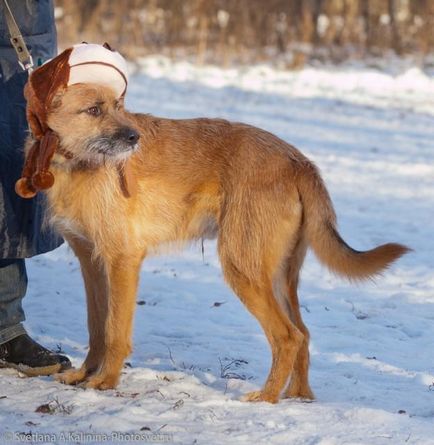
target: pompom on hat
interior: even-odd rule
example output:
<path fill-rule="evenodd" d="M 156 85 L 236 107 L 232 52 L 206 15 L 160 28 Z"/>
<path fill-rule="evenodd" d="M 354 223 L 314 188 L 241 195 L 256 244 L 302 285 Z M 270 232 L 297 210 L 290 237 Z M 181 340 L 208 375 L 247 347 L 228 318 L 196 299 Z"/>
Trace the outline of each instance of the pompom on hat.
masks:
<path fill-rule="evenodd" d="M 33 198 L 39 190 L 50 188 L 54 182 L 54 177 L 49 170 L 50 162 L 59 145 L 58 137 L 47 125 L 47 114 L 53 99 L 59 89 L 65 89 L 69 86 L 80 83 L 93 83 L 111 87 L 116 93 L 118 98 L 125 95 L 128 82 L 127 65 L 125 59 L 117 52 L 112 50 L 108 44 L 101 45 L 82 43 L 74 46 L 64 51 L 56 57 L 45 63 L 31 74 L 25 87 L 24 94 L 27 101 L 26 113 L 28 122 L 35 141 L 27 154 L 22 176 L 17 182 L 15 188 L 18 195 L 24 198 Z"/>

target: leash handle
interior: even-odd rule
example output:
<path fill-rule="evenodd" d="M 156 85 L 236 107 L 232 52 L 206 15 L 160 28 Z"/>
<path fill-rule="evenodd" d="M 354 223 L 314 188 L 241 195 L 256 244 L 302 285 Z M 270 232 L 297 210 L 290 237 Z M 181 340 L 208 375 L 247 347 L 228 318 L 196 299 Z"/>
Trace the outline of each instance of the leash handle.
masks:
<path fill-rule="evenodd" d="M 13 15 L 7 0 L 3 0 L 6 23 L 9 31 L 10 37 L 10 41 L 17 55 L 19 64 L 23 70 L 27 71 L 29 75 L 32 73 L 34 65 L 32 57 L 27 47 L 23 37 Z"/>

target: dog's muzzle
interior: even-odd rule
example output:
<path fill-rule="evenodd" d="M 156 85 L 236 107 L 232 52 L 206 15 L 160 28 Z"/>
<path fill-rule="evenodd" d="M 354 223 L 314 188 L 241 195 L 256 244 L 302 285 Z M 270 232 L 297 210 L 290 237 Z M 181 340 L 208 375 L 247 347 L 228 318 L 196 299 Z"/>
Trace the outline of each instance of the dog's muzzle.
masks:
<path fill-rule="evenodd" d="M 124 127 L 119 130 L 119 131 L 115 133 L 114 138 L 120 140 L 125 143 L 131 146 L 132 147 L 136 145 L 140 137 L 140 134 L 134 129 L 128 127 Z"/>
<path fill-rule="evenodd" d="M 134 151 L 138 148 L 138 142 L 140 138 L 140 135 L 138 131 L 129 127 L 122 127 L 112 134 L 110 135 L 104 135 L 90 139 L 87 144 L 87 149 L 88 153 L 103 154 L 101 155 L 112 156 L 125 155 Z"/>

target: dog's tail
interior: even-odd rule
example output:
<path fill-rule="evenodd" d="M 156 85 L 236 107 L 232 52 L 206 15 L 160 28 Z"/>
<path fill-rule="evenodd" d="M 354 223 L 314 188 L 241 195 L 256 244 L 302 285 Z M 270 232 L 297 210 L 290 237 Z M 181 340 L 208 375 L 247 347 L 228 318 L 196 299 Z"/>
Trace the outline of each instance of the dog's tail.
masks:
<path fill-rule="evenodd" d="M 367 251 L 357 251 L 346 244 L 339 234 L 336 227 L 336 217 L 330 197 L 317 168 L 307 160 L 301 167 L 297 176 L 297 184 L 303 208 L 305 235 L 309 244 L 320 261 L 332 271 L 351 280 L 361 280 L 370 278 L 382 272 L 394 261 L 411 250 L 405 246 L 394 243 L 388 243 Z"/>

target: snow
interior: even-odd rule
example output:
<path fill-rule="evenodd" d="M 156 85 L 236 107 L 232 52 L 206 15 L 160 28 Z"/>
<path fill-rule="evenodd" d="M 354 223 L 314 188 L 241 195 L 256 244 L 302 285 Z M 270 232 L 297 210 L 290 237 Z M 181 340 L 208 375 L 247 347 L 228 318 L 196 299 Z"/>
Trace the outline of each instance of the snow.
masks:
<path fill-rule="evenodd" d="M 434 316 L 433 234 L 434 230 L 433 98 L 434 79 L 416 68 L 398 74 L 365 69 L 308 68 L 298 72 L 284 72 L 265 66 L 225 70 L 209 66 L 199 67 L 154 56 L 141 60 L 129 85 L 128 108 L 169 117 L 216 116 L 247 122 L 269 130 L 301 149 L 320 167 L 335 204 L 342 236 L 355 248 L 364 249 L 386 241 L 399 241 L 415 249 L 374 282 L 354 286 L 332 276 L 309 254 L 304 266 L 300 291 L 304 319 L 311 332 L 311 385 L 318 399 L 312 403 L 287 399 L 274 406 L 264 403 L 250 404 L 237 401 L 243 393 L 260 388 L 266 377 L 271 359 L 268 346 L 260 327 L 223 282 L 213 240 L 205 243 L 203 256 L 200 244 L 176 253 L 146 260 L 143 264 L 135 324 L 135 348 L 117 390 L 102 392 L 61 385 L 48 377 L 25 379 L 12 370 L 0 370 L 0 433 L 33 433 L 33 442 L 96 443 L 122 441 L 166 441 L 185 444 L 384 444 L 434 444 Z M 78 263 L 65 245 L 53 252 L 28 261 L 29 289 L 25 302 L 28 330 L 41 343 L 55 349 L 59 344 L 77 367 L 86 355 L 87 339 L 85 300 Z M 50 403 L 51 413 L 34 412 L 40 405 Z M 119 436 L 122 432 L 141 436 Z"/>

